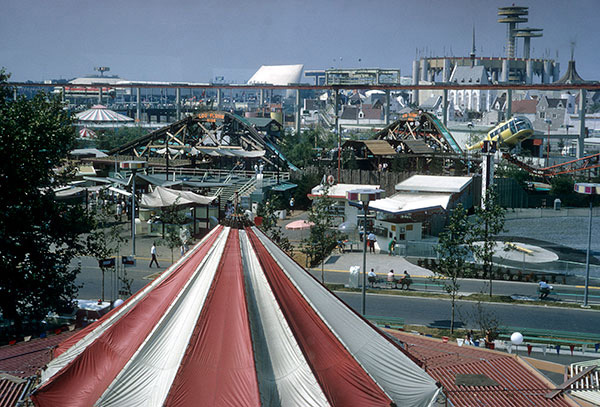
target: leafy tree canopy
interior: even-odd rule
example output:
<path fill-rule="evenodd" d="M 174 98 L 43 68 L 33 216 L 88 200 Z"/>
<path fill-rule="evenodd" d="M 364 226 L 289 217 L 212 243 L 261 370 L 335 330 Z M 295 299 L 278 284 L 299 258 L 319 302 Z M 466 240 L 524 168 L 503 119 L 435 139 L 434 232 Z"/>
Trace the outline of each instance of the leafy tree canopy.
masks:
<path fill-rule="evenodd" d="M 6 84 L 8 76 L 2 68 L 0 72 L 0 239 L 2 246 L 0 253 L 0 307 L 4 318 L 15 321 L 15 327 L 18 332 L 24 318 L 41 319 L 51 310 L 61 311 L 70 307 L 77 290 L 74 281 L 79 270 L 70 266 L 71 260 L 85 249 L 79 236 L 90 229 L 89 219 L 82 207 L 67 205 L 56 200 L 53 188 L 64 184 L 73 173 L 65 164 L 65 158 L 75 142 L 75 134 L 70 117 L 58 99 L 40 93 L 30 100 L 23 97 L 13 100 L 9 97 L 10 91 Z M 60 173 L 54 170 L 63 167 Z"/>

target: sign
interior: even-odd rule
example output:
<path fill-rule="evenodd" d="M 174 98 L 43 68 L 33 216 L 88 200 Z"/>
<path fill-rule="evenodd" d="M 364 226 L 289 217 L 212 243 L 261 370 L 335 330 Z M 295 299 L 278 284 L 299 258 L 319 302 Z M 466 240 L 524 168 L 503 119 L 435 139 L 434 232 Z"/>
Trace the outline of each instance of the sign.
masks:
<path fill-rule="evenodd" d="M 215 122 L 218 120 L 223 120 L 226 116 L 222 113 L 203 112 L 198 114 L 198 119 L 203 119 L 208 122 Z"/>
<path fill-rule="evenodd" d="M 136 262 L 135 258 L 132 256 L 122 256 L 122 264 L 125 265 L 131 265 L 135 266 Z"/>
<path fill-rule="evenodd" d="M 115 263 L 116 263 L 114 256 L 113 258 L 102 259 L 98 261 L 99 265 L 99 267 L 104 268 L 111 267 L 115 267 Z"/>

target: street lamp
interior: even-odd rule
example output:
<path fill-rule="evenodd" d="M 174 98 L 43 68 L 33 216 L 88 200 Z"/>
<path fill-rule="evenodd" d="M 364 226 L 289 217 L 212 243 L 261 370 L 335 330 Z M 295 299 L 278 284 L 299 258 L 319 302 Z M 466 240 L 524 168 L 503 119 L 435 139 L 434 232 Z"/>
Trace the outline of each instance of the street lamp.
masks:
<path fill-rule="evenodd" d="M 586 255 L 586 276 L 585 281 L 584 302 L 582 307 L 588 307 L 589 274 L 591 241 L 592 231 L 593 200 L 593 195 L 600 195 L 600 184 L 596 183 L 576 183 L 574 186 L 574 191 L 578 193 L 589 195 L 589 206 L 590 210 L 589 215 L 588 243 Z"/>
<path fill-rule="evenodd" d="M 362 272 L 363 276 L 362 283 L 362 306 L 361 311 L 363 316 L 366 314 L 366 263 L 367 241 L 367 218 L 369 203 L 376 200 L 380 199 L 385 196 L 385 191 L 380 189 L 355 189 L 347 192 L 346 196 L 349 201 L 361 202 L 364 213 L 363 240 L 363 263 Z"/>
<path fill-rule="evenodd" d="M 550 119 L 545 119 L 545 124 L 546 122 L 548 126 L 547 143 L 547 165 L 549 165 L 549 158 L 550 148 L 550 129 L 552 122 Z"/>
<path fill-rule="evenodd" d="M 144 161 L 125 161 L 120 163 L 120 169 L 128 169 L 132 171 L 132 190 L 131 209 L 132 231 L 132 256 L 135 257 L 135 194 L 135 184 L 136 174 L 137 170 L 145 168 L 146 162 Z"/>

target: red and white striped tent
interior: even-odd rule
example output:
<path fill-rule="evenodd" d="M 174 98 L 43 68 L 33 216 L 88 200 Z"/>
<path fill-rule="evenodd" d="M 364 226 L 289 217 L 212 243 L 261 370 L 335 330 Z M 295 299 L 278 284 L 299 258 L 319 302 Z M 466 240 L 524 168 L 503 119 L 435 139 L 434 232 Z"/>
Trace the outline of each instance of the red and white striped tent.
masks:
<path fill-rule="evenodd" d="M 55 351 L 55 357 L 43 372 L 40 384 L 31 397 L 36 406 L 332 406 L 430 406 L 440 391 L 434 380 L 409 357 L 402 348 L 348 307 L 283 252 L 256 228 L 236 229 L 218 226 L 185 256 L 123 304 L 61 344 Z"/>
<path fill-rule="evenodd" d="M 79 138 L 82 139 L 88 139 L 86 140 L 96 139 L 97 137 L 96 133 L 92 130 L 86 127 L 84 127 L 79 130 Z"/>
<path fill-rule="evenodd" d="M 134 119 L 116 112 L 107 108 L 106 106 L 98 104 L 93 106 L 89 109 L 82 112 L 76 114 L 76 119 L 81 123 L 118 123 L 133 122 Z"/>

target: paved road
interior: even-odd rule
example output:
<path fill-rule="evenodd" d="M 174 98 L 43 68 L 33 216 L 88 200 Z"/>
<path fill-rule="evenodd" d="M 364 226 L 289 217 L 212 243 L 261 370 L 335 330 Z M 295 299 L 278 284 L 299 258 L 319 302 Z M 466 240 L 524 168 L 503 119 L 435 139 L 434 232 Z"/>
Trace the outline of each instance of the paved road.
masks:
<path fill-rule="evenodd" d="M 486 312 L 494 314 L 502 325 L 520 327 L 526 327 L 540 329 L 554 329 L 575 332 L 596 333 L 600 334 L 600 312 L 589 310 L 506 304 L 482 304 Z M 403 318 L 406 324 L 426 325 L 435 324 L 449 324 L 451 304 L 449 300 L 418 297 L 407 297 L 391 295 L 374 295 L 367 295 L 367 315 L 398 317 Z M 468 328 L 475 328 L 475 321 L 471 316 L 476 310 L 476 303 L 467 301 L 458 301 L 457 321 Z M 336 292 L 336 295 L 353 308 L 360 312 L 361 302 L 361 293 Z"/>
<path fill-rule="evenodd" d="M 537 284 L 524 282 L 494 280 L 492 284 L 493 295 L 517 296 L 532 300 L 537 298 Z M 557 301 L 564 302 L 572 302 L 583 303 L 584 286 L 580 285 L 571 285 L 553 284 L 554 290 L 549 299 L 549 303 Z M 459 290 L 461 295 L 467 295 L 480 292 L 489 293 L 489 280 L 465 279 L 459 279 L 460 288 Z M 443 287 L 440 282 L 435 282 L 431 278 L 421 277 L 415 277 L 415 271 L 410 270 L 414 283 L 410 288 L 419 291 L 444 292 Z M 342 284 L 349 284 L 349 273 L 345 270 L 337 270 L 325 268 L 325 280 L 327 283 Z M 590 287 L 589 291 L 588 302 L 591 304 L 600 304 L 600 287 L 595 280 Z M 312 269 L 311 273 L 320 280 L 321 274 L 320 269 Z M 382 279 L 386 277 L 385 273 L 379 271 L 378 274 Z M 380 256 L 384 259 L 388 256 Z M 397 271 L 403 268 L 396 268 Z M 375 270 L 381 270 L 381 267 Z M 367 270 L 371 267 L 368 265 Z"/>

